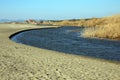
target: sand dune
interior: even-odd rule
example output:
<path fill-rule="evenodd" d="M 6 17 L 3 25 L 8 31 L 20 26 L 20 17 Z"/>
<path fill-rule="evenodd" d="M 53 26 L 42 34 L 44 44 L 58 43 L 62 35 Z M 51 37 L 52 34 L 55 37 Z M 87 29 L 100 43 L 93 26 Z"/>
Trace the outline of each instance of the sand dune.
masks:
<path fill-rule="evenodd" d="M 73 55 L 67 54 L 49 50 L 42 49 L 25 45 L 16 43 L 10 40 L 9 37 L 11 35 L 16 32 L 23 30 L 35 28 L 43 28 L 46 26 L 39 26 L 24 24 L 0 24 L 0 80 L 119 80 L 120 78 L 120 63 L 118 62 L 114 62 L 97 59 L 95 59 L 88 57 Z"/>

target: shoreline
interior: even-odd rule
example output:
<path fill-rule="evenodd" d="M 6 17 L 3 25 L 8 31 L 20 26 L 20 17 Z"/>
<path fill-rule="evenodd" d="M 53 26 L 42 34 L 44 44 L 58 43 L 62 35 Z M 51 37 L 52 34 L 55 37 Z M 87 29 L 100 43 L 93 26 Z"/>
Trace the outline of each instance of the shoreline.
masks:
<path fill-rule="evenodd" d="M 81 56 L 87 56 L 92 58 L 92 57 L 97 59 L 103 59 L 113 61 L 120 61 L 119 51 L 120 47 L 119 48 L 120 42 L 118 41 L 106 40 L 94 39 L 84 38 L 78 35 L 83 31 L 83 29 L 78 27 L 77 28 L 73 27 L 62 27 L 58 28 L 43 28 L 29 29 L 18 32 L 11 36 L 16 35 L 10 39 L 18 43 L 19 43 L 36 47 L 40 48 L 47 49 L 55 51 L 62 52 L 67 54 L 71 54 Z M 74 31 L 79 30 L 76 32 Z"/>
<path fill-rule="evenodd" d="M 120 63 L 118 62 L 114 63 L 114 62 L 96 59 L 82 56 L 72 55 L 54 51 L 48 50 L 43 49 L 25 45 L 17 43 L 9 39 L 13 35 L 17 32 L 30 29 L 38 28 L 42 28 L 42 26 L 38 26 L 25 24 L 0 24 L 0 48 L 0 66 L 0 79 L 3 80 L 9 79 L 14 80 L 14 79 L 18 80 L 22 79 L 29 80 L 37 80 L 41 79 L 50 80 L 65 80 L 63 79 L 70 80 L 81 80 L 85 79 L 86 80 L 95 79 L 99 80 L 104 79 L 114 80 L 112 79 L 118 80 L 120 76 Z"/>

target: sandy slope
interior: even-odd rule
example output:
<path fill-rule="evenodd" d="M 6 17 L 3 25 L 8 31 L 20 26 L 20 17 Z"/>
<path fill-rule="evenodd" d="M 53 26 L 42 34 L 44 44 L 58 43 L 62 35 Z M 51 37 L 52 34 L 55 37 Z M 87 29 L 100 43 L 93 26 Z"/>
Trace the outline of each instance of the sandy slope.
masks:
<path fill-rule="evenodd" d="M 103 60 L 99 60 L 85 57 L 73 55 L 66 54 L 48 50 L 42 49 L 37 48 L 16 43 L 10 40 L 9 41 L 9 36 L 14 33 L 18 31 L 25 30 L 25 29 L 36 28 L 40 26 L 21 24 L 0 24 L 0 80 L 119 80 L 120 78 L 120 62 L 116 63 Z"/>

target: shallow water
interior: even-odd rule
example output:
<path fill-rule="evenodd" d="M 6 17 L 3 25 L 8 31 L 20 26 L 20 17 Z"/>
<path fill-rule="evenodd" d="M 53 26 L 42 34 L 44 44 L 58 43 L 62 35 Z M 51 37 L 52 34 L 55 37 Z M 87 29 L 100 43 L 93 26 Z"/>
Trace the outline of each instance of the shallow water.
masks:
<path fill-rule="evenodd" d="M 101 39 L 90 39 L 81 37 L 80 35 L 84 29 L 83 28 L 75 27 L 61 27 L 57 28 L 53 28 L 39 29 L 26 31 L 19 33 L 11 38 L 14 41 L 18 43 L 29 45 L 41 48 L 63 52 L 70 54 L 73 54 L 87 56 L 98 58 L 106 59 L 107 60 L 111 60 L 120 61 L 120 41 L 105 40 Z"/>

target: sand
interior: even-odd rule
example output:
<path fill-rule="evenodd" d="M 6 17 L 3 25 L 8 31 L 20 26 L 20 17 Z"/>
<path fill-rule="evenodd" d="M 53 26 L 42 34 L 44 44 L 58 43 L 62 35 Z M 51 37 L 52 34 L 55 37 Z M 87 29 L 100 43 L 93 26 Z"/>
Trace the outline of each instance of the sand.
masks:
<path fill-rule="evenodd" d="M 37 26 L 33 25 L 25 24 L 0 24 L 0 80 L 119 80 L 120 78 L 120 64 L 119 62 L 115 62 L 104 60 L 81 56 L 76 55 L 72 55 L 54 51 L 50 50 L 42 49 L 34 47 L 21 44 L 17 43 L 14 42 L 9 39 L 10 35 L 11 35 L 19 31 L 36 28 L 44 28 L 45 26 Z M 52 26 L 47 26 L 45 27 L 54 27 Z"/>

